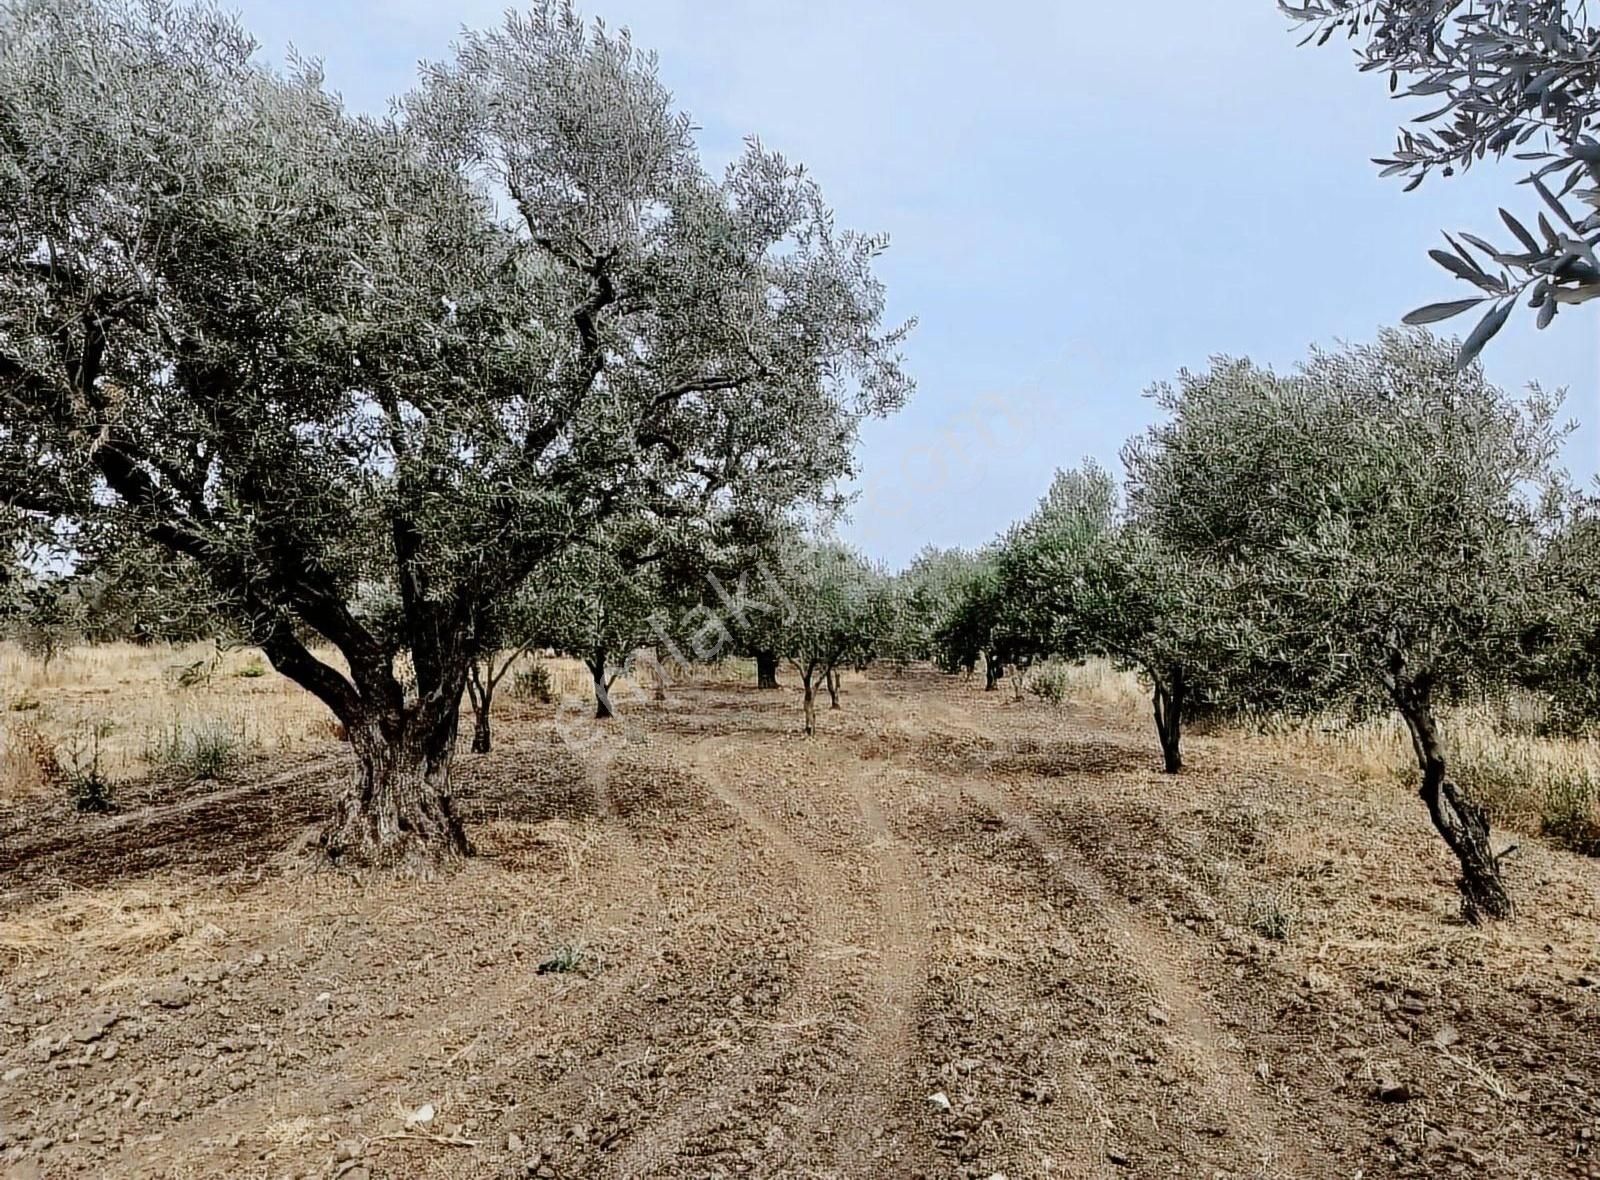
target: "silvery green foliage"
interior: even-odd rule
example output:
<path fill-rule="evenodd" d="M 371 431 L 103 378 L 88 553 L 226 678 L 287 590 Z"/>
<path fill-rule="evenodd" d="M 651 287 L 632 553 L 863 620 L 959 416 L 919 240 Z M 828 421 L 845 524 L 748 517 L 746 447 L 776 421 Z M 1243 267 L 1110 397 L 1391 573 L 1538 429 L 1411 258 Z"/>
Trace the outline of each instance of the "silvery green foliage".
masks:
<path fill-rule="evenodd" d="M 579 659 L 611 678 L 630 654 L 653 641 L 658 627 L 657 616 L 670 610 L 659 543 L 646 521 L 616 520 L 559 557 L 534 568 L 525 597 L 527 605 L 516 640 L 554 649 L 560 654 Z"/>
<path fill-rule="evenodd" d="M 720 179 L 703 171 L 686 115 L 674 111 L 650 56 L 638 53 L 627 34 L 587 27 L 570 7 L 545 0 L 526 15 L 510 13 L 500 29 L 465 34 L 452 60 L 425 66 L 423 87 L 403 101 L 409 125 L 420 130 L 438 157 L 506 198 L 504 211 L 519 245 L 518 266 L 562 314 L 562 354 L 551 361 L 583 404 L 599 442 L 623 451 L 658 494 L 673 495 L 686 482 L 707 499 L 786 506 L 799 495 L 822 496 L 850 467 L 856 425 L 864 415 L 892 412 L 911 390 L 897 351 L 910 326 L 880 331 L 885 295 L 871 268 L 888 244 L 884 237 L 837 231 L 817 185 L 798 167 L 753 140 Z"/>
<path fill-rule="evenodd" d="M 1079 602 L 1086 568 L 1115 527 L 1118 508 L 1115 481 L 1108 471 L 1089 460 L 1080 469 L 1058 470 L 1047 493 L 1032 515 L 1012 528 L 998 543 L 995 558 L 999 603 L 995 624 L 999 645 L 1012 662 L 1029 662 L 1051 656 L 1075 661 L 1092 653 L 1094 638 L 1085 629 Z"/>
<path fill-rule="evenodd" d="M 1555 421 L 1557 401 L 1535 390 L 1519 402 L 1488 382 L 1477 365 L 1459 371 L 1451 348 L 1422 332 L 1388 332 L 1371 346 L 1316 353 L 1293 375 L 1279 375 L 1246 361 L 1222 360 L 1157 392 L 1167 418 L 1127 448 L 1132 515 L 1162 544 L 1221 570 L 1237 569 L 1238 667 L 1266 669 L 1282 693 L 1326 706 L 1402 679 L 1419 680 L 1443 694 L 1509 675 L 1534 609 L 1531 574 L 1561 476 L 1552 466 L 1563 433 Z"/>
<path fill-rule="evenodd" d="M 896 355 L 904 330 L 880 331 L 883 293 L 871 270 L 884 241 L 836 231 L 816 187 L 799 169 L 755 145 L 719 179 L 702 169 L 686 122 L 628 38 L 585 26 L 570 9 L 544 2 L 492 32 L 472 33 L 384 118 L 348 114 L 309 64 L 281 76 L 258 65 L 241 27 L 210 8 L 131 0 L 0 0 L 0 425 L 0 502 L 35 519 L 93 521 L 103 537 L 135 533 L 191 560 L 277 665 L 346 716 L 414 702 L 390 673 L 397 645 L 411 649 L 420 696 L 451 726 L 478 620 L 534 569 L 619 512 L 670 520 L 696 516 L 733 497 L 780 504 L 829 494 L 849 469 L 858 422 L 901 405 L 910 387 Z M 374 585 L 393 585 L 400 619 L 393 639 L 364 622 L 357 599 Z M 342 649 L 349 677 L 312 657 L 299 637 L 309 627 Z"/>
<path fill-rule="evenodd" d="M 1528 658 L 1524 681 L 1548 694 L 1553 706 L 1551 720 L 1557 727 L 1575 729 L 1591 728 L 1600 717 L 1600 512 L 1592 499 L 1569 504 L 1559 525 L 1540 554 L 1536 590 L 1543 598 L 1543 610 L 1528 634 L 1525 646 Z"/>
<path fill-rule="evenodd" d="M 972 556 L 972 560 L 961 574 L 933 636 L 936 663 L 947 672 L 972 672 L 981 658 L 985 661 L 990 688 L 994 684 L 1000 668 L 1010 662 L 1000 621 L 1005 604 L 998 568 L 999 542 L 993 542 Z"/>
<path fill-rule="evenodd" d="M 1090 653 L 1090 640 L 1083 630 L 1079 599 L 1085 567 L 1115 525 L 1118 501 L 1112 476 L 1091 461 L 1077 469 L 1057 471 L 1049 490 L 1032 515 L 1017 524 L 957 570 L 959 580 L 946 595 L 945 608 L 934 634 L 938 662 L 948 670 L 974 668 L 980 655 L 987 663 L 990 688 L 1002 666 L 1022 666 L 1049 656 L 1078 660 Z"/>
<path fill-rule="evenodd" d="M 1315 354 L 1292 375 L 1282 377 L 1243 361 L 1224 361 L 1161 392 L 1169 418 L 1129 449 L 1130 500 L 1161 540 L 1224 570 L 1243 571 L 1237 605 L 1241 643 L 1232 667 L 1268 672 L 1251 682 L 1272 685 L 1291 702 L 1347 703 L 1382 694 L 1409 728 L 1430 820 L 1460 862 L 1463 915 L 1472 920 L 1513 913 L 1485 808 L 1450 777 L 1436 707 L 1467 689 L 1504 684 L 1517 672 L 1524 640 L 1541 617 L 1535 563 L 1564 491 L 1552 464 L 1563 434 L 1554 421 L 1556 403 L 1535 391 L 1520 402 L 1488 383 L 1476 363 L 1460 369 L 1455 349 L 1417 331 L 1386 333 L 1372 346 Z"/>
<path fill-rule="evenodd" d="M 714 663 L 733 655 L 774 654 L 791 609 L 781 575 L 787 555 L 801 548 L 803 531 L 797 513 L 776 510 L 758 501 L 734 503 L 692 523 L 696 527 L 678 530 L 658 546 L 662 602 L 651 618 L 652 640 L 668 675 L 681 675 L 692 665 Z"/>
<path fill-rule="evenodd" d="M 1407 317 L 1408 324 L 1431 324 L 1484 304 L 1490 305 L 1462 347 L 1458 360 L 1464 366 L 1505 323 L 1518 297 L 1527 292 L 1541 328 L 1549 324 L 1562 304 L 1577 304 L 1600 295 L 1600 139 L 1600 35 L 1583 0 L 1280 0 L 1280 7 L 1321 45 L 1338 32 L 1357 41 L 1361 69 L 1388 74 L 1391 91 L 1424 101 L 1425 108 L 1400 135 L 1393 155 L 1377 161 L 1388 175 L 1405 175 L 1413 189 L 1434 172 L 1449 176 L 1488 156 L 1510 155 L 1530 166 L 1527 181 L 1539 197 L 1535 232 L 1505 208 L 1499 211 L 1510 238 L 1501 246 L 1470 234 L 1446 235 L 1450 249 L 1430 252 L 1439 264 L 1482 294 L 1418 309 Z"/>
<path fill-rule="evenodd" d="M 12 595 L 13 607 L 0 615 L 5 625 L 0 635 L 15 642 L 27 653 L 47 666 L 64 649 L 84 637 L 85 607 L 78 584 L 71 578 L 54 575 L 28 578 Z"/>
<path fill-rule="evenodd" d="M 938 658 L 937 631 L 953 610 L 966 578 L 977 560 L 971 552 L 956 548 L 943 550 L 927 545 L 893 581 L 897 606 L 895 633 L 889 641 L 892 659 L 933 661 Z"/>
<path fill-rule="evenodd" d="M 151 641 L 187 642 L 209 638 L 225 641 L 235 638 L 225 626 L 219 626 L 211 591 L 192 562 L 176 557 L 157 545 L 126 543 L 113 546 L 92 545 L 86 558 L 75 565 L 70 576 L 84 605 L 84 636 L 94 642 Z"/>
<path fill-rule="evenodd" d="M 1075 635 L 1072 658 L 1091 653 L 1107 658 L 1120 667 L 1137 672 L 1153 687 L 1163 690 L 1181 681 L 1188 706 L 1230 709 L 1246 705 L 1248 689 L 1239 662 L 1241 621 L 1238 612 L 1239 577 L 1233 568 L 1171 544 L 1142 518 L 1123 518 L 1086 554 L 1068 601 L 1070 634 Z"/>
<path fill-rule="evenodd" d="M 804 545 L 785 556 L 780 576 L 787 598 L 787 617 L 781 625 L 777 651 L 798 669 L 807 683 L 813 676 L 846 666 L 864 666 L 876 658 L 880 643 L 893 631 L 893 599 L 887 576 L 850 547 L 826 540 Z"/>

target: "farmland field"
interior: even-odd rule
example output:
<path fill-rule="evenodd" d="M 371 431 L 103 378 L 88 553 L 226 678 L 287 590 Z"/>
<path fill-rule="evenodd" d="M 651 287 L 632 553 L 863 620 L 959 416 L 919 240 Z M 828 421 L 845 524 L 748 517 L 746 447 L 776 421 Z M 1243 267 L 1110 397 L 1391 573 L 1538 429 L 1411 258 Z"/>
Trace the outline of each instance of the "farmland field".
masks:
<path fill-rule="evenodd" d="M 794 685 L 763 693 L 732 665 L 653 700 L 619 695 L 621 717 L 604 724 L 503 693 L 492 754 L 458 756 L 453 781 L 479 854 L 461 871 L 429 883 L 337 872 L 309 852 L 348 753 L 311 711 L 283 714 L 276 674 L 235 676 L 251 657 L 233 654 L 208 687 L 172 688 L 173 652 L 125 650 L 118 668 L 151 720 L 224 718 L 248 738 L 216 778 L 126 757 L 108 815 L 78 816 L 60 790 L 35 782 L 7 794 L 0 820 L 0 1160 L 15 1176 L 280 1177 L 1331 1177 L 1599 1175 L 1600 866 L 1528 836 L 1505 868 L 1522 916 L 1477 928 L 1460 921 L 1451 860 L 1413 794 L 1381 776 L 1355 776 L 1291 739 L 1197 733 L 1182 776 L 1163 776 L 1142 697 L 1111 673 L 1083 674 L 1061 709 L 925 670 L 852 676 L 806 740 Z M 39 688 L 36 669 L 26 681 L 43 704 L 7 714 L 7 733 L 94 717 L 64 680 Z M 62 657 L 59 675 L 91 676 L 82 652 Z"/>

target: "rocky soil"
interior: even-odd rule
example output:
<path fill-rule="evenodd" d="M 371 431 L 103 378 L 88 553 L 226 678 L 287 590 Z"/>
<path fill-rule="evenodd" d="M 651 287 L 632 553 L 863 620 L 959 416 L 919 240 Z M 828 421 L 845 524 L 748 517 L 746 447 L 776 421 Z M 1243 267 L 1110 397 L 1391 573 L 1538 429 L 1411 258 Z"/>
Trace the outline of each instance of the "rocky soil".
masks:
<path fill-rule="evenodd" d="M 207 786 L 154 785 L 135 808 L 107 818 L 15 810 L 0 831 L 0 1174 L 19 1177 L 461 1178 L 472 1177 L 1600 1177 L 1600 870 L 1529 840 L 1511 863 L 1521 918 L 1481 931 L 1456 917 L 1447 858 L 1412 796 L 1265 761 L 1223 737 L 1194 739 L 1185 775 L 1165 778 L 1145 720 L 1085 704 L 1058 710 L 928 674 L 852 681 L 814 740 L 800 738 L 797 694 L 690 685 L 605 727 L 508 710 L 493 754 L 459 761 L 459 788 L 481 855 L 461 874 L 426 884 L 322 871 L 305 848 L 343 754 L 337 745 Z"/>

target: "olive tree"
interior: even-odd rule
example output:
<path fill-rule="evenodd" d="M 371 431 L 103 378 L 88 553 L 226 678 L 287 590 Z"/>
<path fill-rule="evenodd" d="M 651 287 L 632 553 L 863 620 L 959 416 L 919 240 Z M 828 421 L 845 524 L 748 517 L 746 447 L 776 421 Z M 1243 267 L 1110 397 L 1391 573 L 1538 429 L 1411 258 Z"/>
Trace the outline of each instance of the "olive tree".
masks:
<path fill-rule="evenodd" d="M 466 689 L 473 716 L 473 729 L 470 750 L 477 754 L 488 754 L 493 750 L 492 708 L 497 690 L 520 660 L 535 646 L 545 646 L 539 627 L 543 585 L 531 576 L 516 592 L 496 599 L 479 618 L 475 627 L 473 655 L 468 666 Z"/>
<path fill-rule="evenodd" d="M 977 555 L 949 565 L 939 596 L 943 616 L 931 637 L 939 663 L 949 670 L 974 669 L 979 658 L 986 664 L 985 690 L 994 691 L 1009 665 L 1020 675 L 1035 659 L 1053 656 L 1079 660 L 1086 652 L 1073 601 L 1074 582 L 1091 552 L 1112 524 L 1117 502 L 1111 475 L 1090 461 L 1080 469 L 1058 471 L 1045 497 L 1029 517 L 1013 526 Z"/>
<path fill-rule="evenodd" d="M 1548 695 L 1555 723 L 1565 729 L 1585 729 L 1600 719 L 1600 513 L 1595 502 L 1584 498 L 1570 505 L 1540 553 L 1534 590 L 1542 597 L 1543 607 L 1524 640 L 1523 682 Z"/>
<path fill-rule="evenodd" d="M 84 632 L 84 605 L 76 579 L 59 575 L 29 577 L 15 596 L 16 605 L 6 628 L 8 635 L 28 654 L 38 660 L 45 672 L 60 653 L 81 638 Z"/>
<path fill-rule="evenodd" d="M 1011 656 L 1002 617 L 1005 601 L 998 563 L 998 547 L 991 545 L 977 555 L 956 586 L 945 614 L 933 635 L 937 663 L 947 671 L 964 671 L 970 676 L 981 658 L 985 667 L 985 691 L 995 691 Z"/>
<path fill-rule="evenodd" d="M 793 611 L 784 577 L 788 561 L 803 548 L 803 531 L 798 514 L 775 510 L 768 504 L 736 503 L 715 514 L 693 543 L 678 542 L 666 548 L 661 579 L 668 592 L 669 617 L 661 620 L 664 637 L 685 662 L 707 662 L 737 654 L 754 659 L 758 689 L 777 690 L 783 637 Z"/>
<path fill-rule="evenodd" d="M 783 503 L 825 493 L 848 467 L 859 420 L 898 407 L 908 390 L 872 267 L 885 241 L 837 231 L 817 188 L 802 170 L 752 142 L 719 179 L 702 167 L 688 122 L 627 36 L 592 27 L 552 0 L 462 42 L 384 117 L 350 115 L 309 65 L 280 74 L 261 66 L 238 23 L 208 7 L 109 0 L 3 0 L 0 24 L 0 505 L 42 520 L 96 523 L 98 536 L 135 535 L 194 562 L 229 621 L 344 722 L 357 763 L 322 842 L 334 860 L 428 871 L 471 851 L 450 796 L 449 771 L 478 620 L 544 563 L 621 510 L 680 519 L 732 495 Z M 396 587 L 400 636 L 380 636 L 354 609 L 359 588 L 384 581 Z M 337 648 L 343 668 L 314 654 L 308 634 Z M 415 677 L 396 674 L 403 651 Z"/>
<path fill-rule="evenodd" d="M 1165 772 L 1175 774 L 1183 769 L 1182 739 L 1185 725 L 1196 713 L 1247 715 L 1294 706 L 1303 676 L 1262 641 L 1255 585 L 1258 571 L 1238 560 L 1220 560 L 1197 549 L 1172 543 L 1145 513 L 1128 510 L 1087 556 L 1071 602 L 1083 650 L 1136 673 L 1149 686 L 1153 714 Z"/>
<path fill-rule="evenodd" d="M 1079 602 L 1084 572 L 1114 527 L 1117 505 L 1115 482 L 1108 472 L 1090 460 L 1079 469 L 1058 470 L 1047 493 L 1031 515 L 1010 529 L 995 546 L 999 604 L 995 623 L 1000 647 L 1019 668 L 1050 656 L 1077 662 L 1091 653 L 1092 643 Z"/>
<path fill-rule="evenodd" d="M 1244 361 L 1222 361 L 1159 392 L 1167 417 L 1130 449 L 1130 497 L 1135 513 L 1166 545 L 1219 564 L 1232 563 L 1248 571 L 1248 596 L 1241 600 L 1254 650 L 1244 658 L 1281 669 L 1292 692 L 1330 704 L 1380 688 L 1407 724 L 1421 777 L 1419 792 L 1435 828 L 1459 862 L 1464 911 L 1471 918 L 1512 912 L 1484 808 L 1450 778 L 1437 706 L 1468 688 L 1503 681 L 1518 662 L 1522 640 L 1538 607 L 1530 593 L 1550 491 L 1560 484 L 1552 464 L 1563 433 L 1555 424 L 1556 400 L 1535 391 L 1518 401 L 1488 382 L 1477 365 L 1457 369 L 1455 348 L 1421 333 L 1389 332 L 1374 345 L 1313 354 L 1296 373 L 1283 377 Z"/>
<path fill-rule="evenodd" d="M 1408 315 L 1407 323 L 1428 324 L 1490 304 L 1457 356 L 1465 365 L 1506 322 L 1518 298 L 1526 292 L 1542 329 L 1564 304 L 1580 304 L 1600 295 L 1600 138 L 1600 34 L 1586 3 L 1554 0 L 1279 0 L 1279 7 L 1322 45 L 1336 34 L 1356 40 L 1361 70 L 1387 75 L 1391 91 L 1425 106 L 1400 133 L 1392 156 L 1377 161 L 1385 175 L 1404 175 L 1413 190 L 1435 171 L 1446 178 L 1489 156 L 1499 159 L 1509 153 L 1529 166 L 1527 181 L 1540 198 L 1536 233 L 1505 208 L 1498 211 L 1510 238 L 1499 246 L 1472 234 L 1446 235 L 1450 249 L 1430 251 L 1440 265 L 1481 292 L 1473 297 L 1430 305 Z"/>
<path fill-rule="evenodd" d="M 875 657 L 877 646 L 893 625 L 887 578 L 856 553 L 835 541 L 812 543 L 787 556 L 781 576 L 790 608 L 782 629 L 780 650 L 800 675 L 803 698 L 805 734 L 815 733 L 815 692 L 825 683 L 837 708 L 837 673 L 847 666 L 863 667 Z"/>
<path fill-rule="evenodd" d="M 597 719 L 609 719 L 615 714 L 609 691 L 619 676 L 627 671 L 632 653 L 650 643 L 662 628 L 657 616 L 667 609 L 660 550 L 652 547 L 653 538 L 641 534 L 635 521 L 635 528 L 607 527 L 589 543 L 536 570 L 535 608 L 528 633 L 537 643 L 582 661 L 589 670 L 593 684 Z"/>
<path fill-rule="evenodd" d="M 895 631 L 889 642 L 892 658 L 901 661 L 934 661 L 940 658 L 936 636 L 940 626 L 953 610 L 966 578 L 974 568 L 976 558 L 969 551 L 925 546 L 895 578 L 895 591 L 899 607 Z"/>

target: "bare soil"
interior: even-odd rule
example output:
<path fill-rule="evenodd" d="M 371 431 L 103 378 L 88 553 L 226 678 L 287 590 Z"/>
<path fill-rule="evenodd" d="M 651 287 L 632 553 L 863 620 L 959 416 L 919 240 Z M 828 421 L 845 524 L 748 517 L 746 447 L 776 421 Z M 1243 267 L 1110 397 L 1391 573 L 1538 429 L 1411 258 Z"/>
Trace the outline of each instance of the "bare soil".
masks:
<path fill-rule="evenodd" d="M 332 742 L 201 786 L 153 782 L 133 809 L 90 819 L 28 803 L 0 814 L 0 1173 L 22 1177 L 1009 1177 L 1600 1177 L 1600 866 L 1528 840 L 1509 863 L 1522 916 L 1489 930 L 1463 925 L 1452 897 L 1450 864 L 1414 797 L 1283 763 L 1222 735 L 1191 740 L 1187 773 L 1166 778 L 1148 720 L 1089 703 L 1053 710 L 953 678 L 913 674 L 851 681 L 813 740 L 801 738 L 798 693 L 695 685 L 582 731 L 520 706 L 499 719 L 495 753 L 459 760 L 458 789 L 481 855 L 462 872 L 434 882 L 361 879 L 319 868 L 307 848 L 344 757 Z"/>

